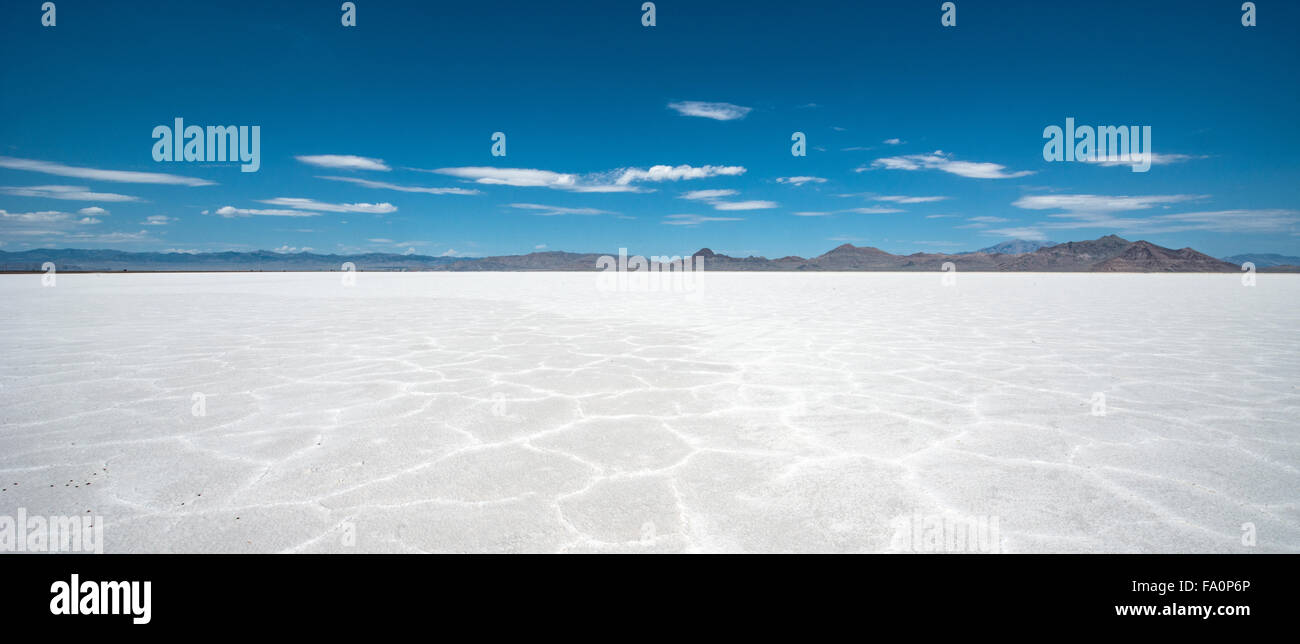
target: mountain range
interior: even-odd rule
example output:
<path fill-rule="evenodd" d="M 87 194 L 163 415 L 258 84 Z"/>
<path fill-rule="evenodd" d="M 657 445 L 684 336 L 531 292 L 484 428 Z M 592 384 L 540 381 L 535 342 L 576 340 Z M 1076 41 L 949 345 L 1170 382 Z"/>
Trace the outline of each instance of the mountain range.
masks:
<path fill-rule="evenodd" d="M 1239 255 L 1220 260 L 1190 248 L 1174 250 L 1143 241 L 1130 241 L 1111 234 L 1094 240 L 1060 243 L 1013 240 L 973 252 L 897 255 L 872 247 L 844 244 L 815 257 L 733 257 L 704 248 L 693 254 L 704 259 L 705 271 L 940 271 L 948 261 L 961 271 L 1011 272 L 1241 272 L 1241 262 L 1252 261 L 1260 272 L 1300 272 L 1300 258 L 1277 255 Z M 336 271 L 349 261 L 362 271 L 595 271 L 601 254 L 552 251 L 516 255 L 463 258 L 373 253 L 349 255 L 271 252 L 169 253 L 71 249 L 41 249 L 17 252 L 0 251 L 0 272 L 40 272 L 45 262 L 53 262 L 60 272 L 315 271 Z"/>

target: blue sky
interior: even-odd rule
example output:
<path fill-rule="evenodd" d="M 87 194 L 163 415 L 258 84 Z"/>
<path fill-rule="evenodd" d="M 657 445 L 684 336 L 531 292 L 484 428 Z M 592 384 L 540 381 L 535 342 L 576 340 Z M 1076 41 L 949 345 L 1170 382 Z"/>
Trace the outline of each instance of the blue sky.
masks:
<path fill-rule="evenodd" d="M 940 2 L 657 2 L 657 26 L 642 27 L 640 0 L 440 3 L 357 0 L 357 27 L 341 26 L 339 3 L 58 1 L 55 27 L 42 27 L 38 1 L 8 8 L 0 30 L 4 119 L 0 122 L 0 250 L 60 247 L 200 251 L 309 248 L 316 252 L 408 252 L 478 256 L 552 250 L 681 254 L 706 246 L 730 254 L 814 255 L 845 242 L 899 252 L 972 250 L 1014 237 L 1070 241 L 1110 234 L 1224 255 L 1250 251 L 1300 255 L 1300 83 L 1297 3 L 1259 0 L 1256 28 L 1242 27 L 1240 2 L 1028 2 L 957 0 L 957 27 L 940 26 Z M 1043 130 L 1069 117 L 1081 124 L 1151 126 L 1156 164 L 1143 174 L 1122 165 L 1045 162 Z M 235 163 L 154 162 L 152 130 L 179 117 L 189 125 L 260 125 L 260 170 L 244 174 Z M 506 157 L 491 156 L 492 132 L 507 134 Z M 807 157 L 791 156 L 791 134 L 807 135 Z"/>

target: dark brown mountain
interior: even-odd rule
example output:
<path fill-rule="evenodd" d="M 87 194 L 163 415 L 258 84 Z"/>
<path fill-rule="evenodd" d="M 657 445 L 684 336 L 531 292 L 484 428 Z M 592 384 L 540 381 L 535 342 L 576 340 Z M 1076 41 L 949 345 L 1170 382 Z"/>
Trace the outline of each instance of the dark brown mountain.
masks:
<path fill-rule="evenodd" d="M 997 270 L 1010 271 L 1064 272 L 1091 271 L 1093 267 L 1124 252 L 1133 243 L 1114 235 L 1108 235 L 1095 240 L 1076 242 L 1069 242 L 1039 249 L 1031 253 L 1019 255 L 999 265 Z"/>
<path fill-rule="evenodd" d="M 1125 248 L 1121 253 L 1094 266 L 1091 270 L 1103 272 L 1237 272 L 1241 270 L 1239 266 L 1209 256 L 1189 248 L 1173 250 L 1155 245 L 1145 241 L 1137 241 Z"/>

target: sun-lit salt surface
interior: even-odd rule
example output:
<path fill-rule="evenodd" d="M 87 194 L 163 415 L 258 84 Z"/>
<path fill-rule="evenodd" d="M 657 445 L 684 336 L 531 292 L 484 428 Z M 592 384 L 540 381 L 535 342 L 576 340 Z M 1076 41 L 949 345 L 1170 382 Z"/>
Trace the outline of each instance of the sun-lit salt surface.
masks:
<path fill-rule="evenodd" d="M 962 274 L 948 287 L 937 274 L 708 274 L 696 293 L 602 292 L 591 274 L 362 274 L 347 288 L 338 274 L 61 275 L 50 289 L 35 275 L 0 275 L 0 514 L 102 516 L 107 551 L 760 551 L 903 551 L 919 549 L 910 528 L 936 517 L 997 521 L 998 547 L 1004 552 L 1300 552 L 1300 277 L 1264 274 L 1249 288 L 1236 275 Z"/>

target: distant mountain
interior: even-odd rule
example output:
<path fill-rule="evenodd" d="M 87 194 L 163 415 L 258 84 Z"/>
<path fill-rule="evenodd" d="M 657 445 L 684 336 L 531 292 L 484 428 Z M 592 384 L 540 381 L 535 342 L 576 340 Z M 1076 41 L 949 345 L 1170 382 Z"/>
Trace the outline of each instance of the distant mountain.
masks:
<path fill-rule="evenodd" d="M 1020 239 L 1012 239 L 995 245 L 972 252 L 960 253 L 962 255 L 966 255 L 978 253 L 989 254 L 1019 255 L 1033 252 L 1041 248 L 1057 245 L 1057 242 L 1047 241 L 1036 241 Z"/>
<path fill-rule="evenodd" d="M 603 255 L 592 253 L 574 253 L 554 251 L 529 253 L 525 255 L 496 256 L 455 261 L 441 266 L 437 270 L 460 271 L 587 271 L 596 270 L 596 261 Z"/>
<path fill-rule="evenodd" d="M 961 271 L 1114 272 L 1240 272 L 1240 264 L 1217 259 L 1189 248 L 1173 250 L 1144 241 L 1132 242 L 1111 234 L 1094 240 L 1040 246 L 1032 251 L 1024 250 L 1036 243 L 1018 239 L 971 253 L 952 254 L 930 253 L 895 255 L 877 248 L 843 244 L 813 258 L 786 256 L 774 260 L 763 257 L 733 257 L 704 248 L 693 255 L 704 258 L 705 271 L 938 271 L 950 261 Z M 361 271 L 596 271 L 602 254 L 553 251 L 472 259 L 374 253 L 353 255 L 288 254 L 268 251 L 212 253 L 134 253 L 110 250 L 44 249 L 20 252 L 0 252 L 0 272 L 39 272 L 44 261 L 54 262 L 60 271 L 335 271 L 350 261 Z M 1296 264 L 1263 266 L 1257 263 L 1262 272 L 1297 272 L 1300 258 L 1282 258 L 1296 260 Z"/>
<path fill-rule="evenodd" d="M 1221 258 L 1224 260 L 1240 266 L 1244 263 L 1249 262 L 1255 264 L 1256 268 L 1265 268 L 1282 266 L 1287 265 L 1295 266 L 1300 265 L 1300 257 L 1288 256 L 1277 254 L 1242 254 Z"/>
<path fill-rule="evenodd" d="M 1133 243 L 1114 235 L 1108 235 L 1095 240 L 1076 242 L 1068 242 L 1040 249 L 1033 252 L 1017 256 L 1008 262 L 999 266 L 999 270 L 1018 271 L 1080 272 L 1092 271 L 1094 266 L 1120 254 Z"/>
<path fill-rule="evenodd" d="M 89 271 L 98 272 L 113 271 L 339 271 L 344 263 L 351 262 L 361 271 L 427 270 L 462 260 L 458 258 L 375 253 L 348 255 L 301 253 L 282 253 L 266 251 L 206 253 L 182 253 L 130 252 L 111 250 L 38 249 L 18 252 L 0 252 L 0 271 L 40 271 L 43 262 L 52 261 L 61 272 Z"/>
<path fill-rule="evenodd" d="M 1116 256 L 1095 265 L 1091 270 L 1111 272 L 1231 272 L 1240 270 L 1239 266 L 1209 256 L 1189 248 L 1174 250 L 1161 247 L 1145 241 L 1139 241 L 1131 244 Z"/>

